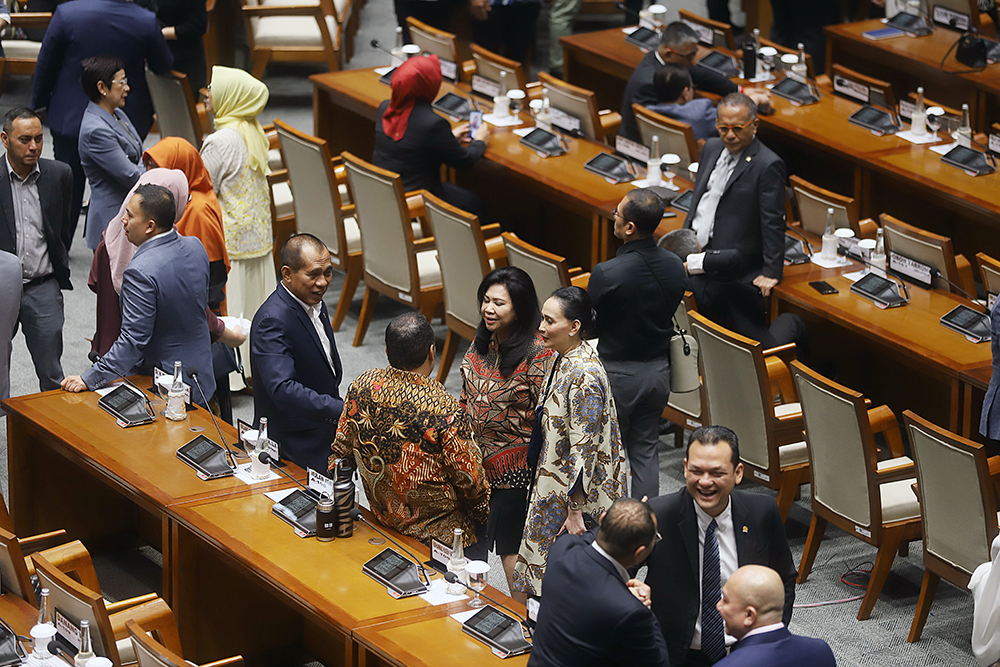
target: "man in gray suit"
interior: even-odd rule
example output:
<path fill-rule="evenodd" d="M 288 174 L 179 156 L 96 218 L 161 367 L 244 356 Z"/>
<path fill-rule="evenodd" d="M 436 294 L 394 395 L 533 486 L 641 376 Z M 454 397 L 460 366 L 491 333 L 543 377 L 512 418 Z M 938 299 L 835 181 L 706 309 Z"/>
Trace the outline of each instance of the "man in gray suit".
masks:
<path fill-rule="evenodd" d="M 206 314 L 209 278 L 209 265 L 207 253 L 198 238 L 180 236 L 172 226 L 176 211 L 172 194 L 161 186 L 148 184 L 139 186 L 127 205 L 123 222 L 127 237 L 138 249 L 124 274 L 121 292 L 122 332 L 106 355 L 81 376 L 69 376 L 61 383 L 64 390 L 76 392 L 101 388 L 122 375 L 138 372 L 150 374 L 155 367 L 172 374 L 175 360 L 180 360 L 185 371 L 185 381 L 194 386 L 187 372 L 188 368 L 196 368 L 207 398 L 216 391 Z M 204 405 L 200 392 L 193 390 L 191 399 Z"/>
<path fill-rule="evenodd" d="M 21 263 L 22 287 L 18 325 L 23 331 L 42 391 L 57 389 L 63 378 L 61 356 L 63 347 L 62 332 L 64 321 L 62 289 L 71 289 L 68 254 L 63 239 L 70 226 L 70 205 L 73 179 L 70 168 L 63 163 L 42 158 L 42 125 L 37 115 L 26 107 L 11 109 L 4 117 L 0 139 L 6 149 L 4 167 L 0 172 L 0 250 L 17 256 Z"/>

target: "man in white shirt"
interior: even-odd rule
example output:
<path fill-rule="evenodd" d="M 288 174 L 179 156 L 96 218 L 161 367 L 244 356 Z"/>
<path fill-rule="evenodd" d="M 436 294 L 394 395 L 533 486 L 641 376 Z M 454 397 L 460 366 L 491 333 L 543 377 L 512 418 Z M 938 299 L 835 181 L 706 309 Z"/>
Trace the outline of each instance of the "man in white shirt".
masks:
<path fill-rule="evenodd" d="M 726 667 L 795 667 L 799 665 L 814 667 L 835 667 L 835 658 L 828 644 L 824 640 L 792 635 L 782 621 L 784 589 L 780 576 L 772 569 L 758 565 L 746 565 L 735 571 L 724 587 L 717 608 L 725 623 L 726 632 L 738 640 L 729 656 L 717 663 Z"/>
<path fill-rule="evenodd" d="M 329 451 L 343 407 L 339 386 L 343 373 L 326 306 L 323 299 L 332 277 L 333 268 L 328 249 L 321 240 L 310 234 L 298 234 L 287 241 L 281 252 L 282 281 L 255 314 L 251 329 L 251 368 L 254 379 L 254 424 L 262 417 L 268 418 L 268 437 L 278 443 L 281 457 L 325 473 Z"/>
<path fill-rule="evenodd" d="M 663 537 L 649 557 L 646 583 L 651 587 L 652 605 L 667 643 L 672 667 L 712 665 L 725 657 L 726 646 L 736 641 L 725 635 L 723 621 L 716 607 L 722 587 L 739 567 L 749 564 L 766 565 L 779 572 L 784 583 L 783 621 L 790 619 L 794 595 L 796 571 L 776 503 L 770 496 L 734 491 L 734 487 L 742 480 L 743 466 L 740 460 L 738 438 L 732 430 L 722 426 L 707 426 L 695 430 L 691 437 L 684 463 L 686 487 L 676 493 L 651 499 L 648 504 L 654 512 Z"/>

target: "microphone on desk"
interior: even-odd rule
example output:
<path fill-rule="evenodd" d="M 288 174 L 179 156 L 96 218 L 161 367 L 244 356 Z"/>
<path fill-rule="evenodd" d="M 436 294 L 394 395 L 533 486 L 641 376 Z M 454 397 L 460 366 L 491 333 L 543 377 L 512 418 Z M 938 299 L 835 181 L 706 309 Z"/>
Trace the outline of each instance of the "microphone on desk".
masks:
<path fill-rule="evenodd" d="M 137 386 L 116 368 L 111 368 L 109 363 L 105 362 L 105 365 L 109 367 L 111 371 L 119 373 L 118 378 L 122 380 L 129 386 L 137 391 L 145 401 L 145 405 L 151 420 L 156 420 L 156 414 L 148 397 L 145 391 Z M 94 365 L 103 359 L 97 352 L 92 350 L 88 355 L 88 358 Z M 110 381 L 104 385 L 111 383 Z"/>
<path fill-rule="evenodd" d="M 387 49 L 383 47 L 378 39 L 373 39 L 369 42 L 371 47 L 382 51 L 386 53 L 391 56 L 395 57 L 391 50 Z"/>
<path fill-rule="evenodd" d="M 417 564 L 418 570 L 428 589 L 431 585 L 426 570 L 421 560 L 417 558 L 410 552 L 385 532 L 375 525 L 367 520 L 359 509 L 353 508 L 350 512 L 350 517 L 355 521 L 361 521 L 365 523 L 402 550 L 409 556 L 411 560 Z"/>
<path fill-rule="evenodd" d="M 289 479 L 294 482 L 304 490 L 312 497 L 319 496 L 319 492 L 306 486 L 300 481 L 291 476 L 283 467 L 275 467 L 274 469 L 280 472 Z M 268 452 L 263 452 L 259 454 L 259 459 L 262 463 L 271 464 L 272 460 Z"/>
<path fill-rule="evenodd" d="M 75 665 L 75 659 L 71 656 L 63 649 L 58 640 L 51 640 L 47 646 L 47 649 L 50 654 L 60 657 L 71 665 Z"/>
<path fill-rule="evenodd" d="M 482 597 L 488 600 L 497 606 L 507 611 L 520 621 L 522 625 L 527 631 L 530 639 L 533 639 L 531 628 L 526 619 L 509 608 L 480 591 L 477 593 Z M 455 572 L 448 571 L 444 574 L 444 578 L 450 583 L 456 583 L 475 593 L 476 591 L 462 581 Z"/>
<path fill-rule="evenodd" d="M 984 308 L 984 312 L 980 314 L 989 322 L 991 315 L 990 311 L 973 296 L 968 293 L 959 285 L 947 279 L 939 269 L 931 267 L 931 275 L 942 280 L 955 289 L 968 299 L 973 304 Z"/>
<path fill-rule="evenodd" d="M 627 7 L 624 3 L 620 2 L 616 2 L 615 7 L 637 18 L 637 19 L 641 19 L 641 16 L 636 12 Z"/>
<path fill-rule="evenodd" d="M 234 472 L 237 467 L 235 461 L 234 455 L 227 442 L 216 419 L 214 414 L 209 406 L 209 402 L 202 387 L 198 378 L 198 369 L 192 366 L 188 366 L 185 371 L 198 387 L 203 399 L 206 409 L 210 415 L 216 427 L 221 440 L 221 443 L 226 450 L 230 465 Z"/>
<path fill-rule="evenodd" d="M 863 264 L 869 268 L 884 272 L 888 276 L 894 279 L 902 289 L 904 299 L 906 303 L 910 303 L 910 296 L 904 278 L 887 266 L 885 268 L 876 266 L 861 256 L 850 252 L 842 247 L 838 247 L 837 252 L 840 255 Z"/>

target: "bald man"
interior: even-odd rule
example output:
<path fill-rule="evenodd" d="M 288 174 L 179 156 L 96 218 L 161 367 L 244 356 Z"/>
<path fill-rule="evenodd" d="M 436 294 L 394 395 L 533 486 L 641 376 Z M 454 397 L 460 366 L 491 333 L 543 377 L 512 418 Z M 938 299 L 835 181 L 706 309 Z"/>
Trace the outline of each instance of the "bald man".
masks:
<path fill-rule="evenodd" d="M 776 571 L 761 565 L 746 565 L 736 570 L 722 589 L 722 597 L 716 605 L 725 624 L 727 634 L 737 638 L 729 656 L 717 663 L 717 667 L 795 667 L 799 665 L 814 667 L 835 667 L 836 663 L 831 649 L 823 640 L 792 635 L 782 621 L 785 596 L 784 584 Z"/>

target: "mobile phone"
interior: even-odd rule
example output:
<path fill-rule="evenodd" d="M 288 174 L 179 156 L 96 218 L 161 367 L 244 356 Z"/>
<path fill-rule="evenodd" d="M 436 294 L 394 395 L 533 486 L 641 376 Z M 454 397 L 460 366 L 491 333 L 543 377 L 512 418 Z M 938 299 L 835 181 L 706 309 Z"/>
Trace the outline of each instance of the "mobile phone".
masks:
<path fill-rule="evenodd" d="M 469 118 L 469 131 L 470 139 L 474 139 L 475 135 L 482 123 L 483 119 L 483 112 L 479 110 L 471 110 Z"/>
<path fill-rule="evenodd" d="M 825 281 L 816 281 L 810 282 L 810 286 L 823 295 L 837 294 L 840 291 Z"/>

